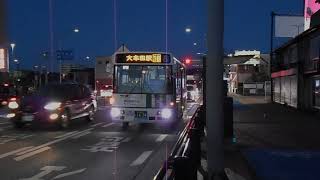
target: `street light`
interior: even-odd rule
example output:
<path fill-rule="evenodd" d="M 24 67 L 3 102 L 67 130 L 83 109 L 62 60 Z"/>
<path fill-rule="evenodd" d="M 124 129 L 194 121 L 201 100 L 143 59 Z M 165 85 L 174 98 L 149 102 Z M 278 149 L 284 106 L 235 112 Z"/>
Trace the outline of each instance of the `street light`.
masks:
<path fill-rule="evenodd" d="M 63 76 L 62 71 L 62 62 L 63 64 L 62 60 L 63 61 L 61 57 L 59 61 L 59 67 L 60 65 L 59 70 L 59 81 L 61 85 L 63 79 L 62 74 Z M 74 28 L 73 31 L 75 33 L 79 33 L 80 31 L 80 29 L 78 28 Z M 61 41 L 60 39 L 59 45 L 61 48 Z M 61 49 L 62 51 L 62 48 Z"/>
<path fill-rule="evenodd" d="M 191 28 L 187 27 L 185 30 L 186 33 L 189 33 L 193 30 Z"/>
<path fill-rule="evenodd" d="M 197 43 L 195 42 L 192 44 L 195 46 L 197 46 Z"/>
<path fill-rule="evenodd" d="M 85 57 L 87 58 L 85 59 L 90 60 L 90 57 L 88 56 Z"/>
<path fill-rule="evenodd" d="M 12 43 L 10 44 L 11 48 L 12 52 L 13 52 L 16 45 L 15 43 Z"/>

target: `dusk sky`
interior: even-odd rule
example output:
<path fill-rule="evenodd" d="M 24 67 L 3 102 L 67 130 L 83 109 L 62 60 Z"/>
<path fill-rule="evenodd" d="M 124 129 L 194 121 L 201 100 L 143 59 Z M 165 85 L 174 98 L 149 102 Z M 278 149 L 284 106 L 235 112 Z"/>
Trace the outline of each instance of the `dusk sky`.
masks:
<path fill-rule="evenodd" d="M 55 48 L 74 49 L 78 64 L 82 58 L 82 63 L 86 63 L 84 57 L 89 56 L 93 58 L 97 56 L 111 55 L 115 48 L 114 37 L 114 5 L 113 0 L 54 0 L 54 37 Z M 225 0 L 225 51 L 232 51 L 237 49 L 269 51 L 270 27 L 270 14 L 272 10 L 281 13 L 303 14 L 303 0 Z M 145 51 L 165 51 L 166 40 L 165 36 L 166 24 L 165 14 L 166 10 L 165 0 L 117 0 L 117 42 L 119 47 L 123 42 L 130 50 Z M 20 58 L 23 69 L 45 62 L 40 55 L 49 49 L 49 25 L 48 0 L 8 0 L 10 41 L 16 43 L 15 55 Z M 207 28 L 207 0 L 168 0 L 168 51 L 180 58 L 187 56 L 196 56 L 196 52 L 205 52 L 205 39 Z M 186 27 L 190 27 L 193 31 L 188 35 L 184 31 Z M 80 33 L 72 33 L 75 27 L 80 29 Z M 195 41 L 198 45 L 194 46 Z"/>

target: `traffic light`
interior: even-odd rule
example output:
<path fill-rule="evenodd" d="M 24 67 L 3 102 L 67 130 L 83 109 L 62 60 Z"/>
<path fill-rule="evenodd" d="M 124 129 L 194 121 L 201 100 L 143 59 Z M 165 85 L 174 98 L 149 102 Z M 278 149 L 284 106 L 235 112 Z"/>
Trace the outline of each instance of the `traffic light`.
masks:
<path fill-rule="evenodd" d="M 186 58 L 188 59 L 185 59 L 185 64 L 189 65 L 189 64 L 193 63 L 192 62 L 190 58 Z"/>

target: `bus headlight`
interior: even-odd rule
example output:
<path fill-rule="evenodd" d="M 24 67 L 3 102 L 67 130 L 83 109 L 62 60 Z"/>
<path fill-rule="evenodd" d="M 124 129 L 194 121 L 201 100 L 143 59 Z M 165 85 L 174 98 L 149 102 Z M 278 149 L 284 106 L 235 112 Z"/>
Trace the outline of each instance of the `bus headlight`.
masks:
<path fill-rule="evenodd" d="M 173 110 L 169 109 L 166 108 L 162 110 L 161 113 L 162 118 L 169 119 L 172 115 L 172 111 Z"/>
<path fill-rule="evenodd" d="M 111 111 L 111 115 L 112 117 L 116 117 L 120 116 L 121 112 L 119 108 L 112 108 Z"/>

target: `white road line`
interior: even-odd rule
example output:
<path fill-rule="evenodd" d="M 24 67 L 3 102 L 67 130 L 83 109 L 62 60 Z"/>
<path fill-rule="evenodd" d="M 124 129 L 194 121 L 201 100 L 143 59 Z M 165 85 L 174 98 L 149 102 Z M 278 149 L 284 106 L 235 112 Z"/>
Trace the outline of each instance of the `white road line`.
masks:
<path fill-rule="evenodd" d="M 66 136 L 62 138 L 57 139 L 46 143 L 35 147 L 31 149 L 27 150 L 23 152 L 18 153 L 15 155 L 19 156 L 23 154 L 28 153 L 32 151 L 34 151 L 41 148 L 54 144 L 67 139 L 71 137 L 75 136 L 84 132 L 86 132 L 94 129 L 95 128 L 90 128 L 88 129 L 87 129 L 83 131 L 77 132 L 79 133 L 72 134 L 68 136 Z"/>
<path fill-rule="evenodd" d="M 153 151 L 146 151 L 144 152 L 134 161 L 129 165 L 131 166 L 137 166 L 143 164 L 147 158 L 151 155 Z"/>
<path fill-rule="evenodd" d="M 35 155 L 48 150 L 52 148 L 49 147 L 47 146 L 39 149 L 25 154 L 17 157 L 13 159 L 16 161 L 20 161 L 27 158 Z"/>
<path fill-rule="evenodd" d="M 115 123 L 109 123 L 103 126 L 101 127 L 108 127 L 113 125 Z"/>
<path fill-rule="evenodd" d="M 83 132 L 83 133 L 72 137 L 72 139 L 77 139 L 83 136 L 87 135 L 91 133 L 90 131 L 86 131 L 88 132 Z"/>
<path fill-rule="evenodd" d="M 126 138 L 122 141 L 120 142 L 127 142 L 131 141 L 132 138 L 128 137 Z"/>
<path fill-rule="evenodd" d="M 10 124 L 10 122 L 1 122 L 0 125 L 3 125 Z"/>
<path fill-rule="evenodd" d="M 98 126 L 105 123 L 102 123 L 104 122 L 100 123 L 97 123 L 90 126 L 93 127 L 94 127 Z"/>
<path fill-rule="evenodd" d="M 4 126 L 6 127 L 1 127 L 0 130 L 1 131 L 7 130 L 8 129 L 12 127 L 13 126 Z"/>
<path fill-rule="evenodd" d="M 83 169 L 78 170 L 66 173 L 61 174 L 53 178 L 53 180 L 55 179 L 59 179 L 64 177 L 69 176 L 80 173 L 84 172 L 86 169 L 87 168 L 83 168 Z"/>
<path fill-rule="evenodd" d="M 27 135 L 20 138 L 22 139 L 26 139 L 35 135 Z"/>
<path fill-rule="evenodd" d="M 8 156 L 13 155 L 22 151 L 24 151 L 33 147 L 34 146 L 29 146 L 31 147 L 25 147 L 12 151 L 5 153 L 0 155 L 0 159 L 3 158 L 7 157 Z"/>
<path fill-rule="evenodd" d="M 163 134 L 159 136 L 156 140 L 156 142 L 161 142 L 168 136 L 165 134 Z"/>
<path fill-rule="evenodd" d="M 54 138 L 56 139 L 65 137 L 75 133 L 79 131 L 74 131 L 60 135 Z"/>

